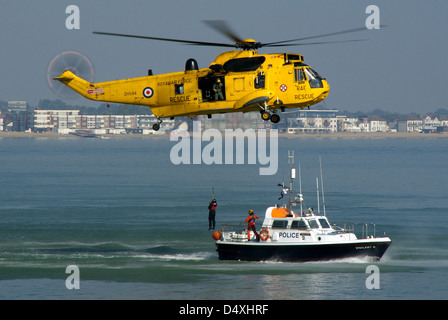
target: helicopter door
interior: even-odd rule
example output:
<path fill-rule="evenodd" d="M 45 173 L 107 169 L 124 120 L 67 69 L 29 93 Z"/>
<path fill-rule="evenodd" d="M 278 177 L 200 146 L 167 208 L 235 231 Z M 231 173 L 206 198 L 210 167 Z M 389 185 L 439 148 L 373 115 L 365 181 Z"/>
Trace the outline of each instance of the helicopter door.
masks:
<path fill-rule="evenodd" d="M 198 79 L 198 86 L 201 97 L 200 96 L 201 102 L 206 102 L 221 101 L 226 99 L 225 92 L 225 77 L 207 76 L 206 77 L 202 77 Z"/>

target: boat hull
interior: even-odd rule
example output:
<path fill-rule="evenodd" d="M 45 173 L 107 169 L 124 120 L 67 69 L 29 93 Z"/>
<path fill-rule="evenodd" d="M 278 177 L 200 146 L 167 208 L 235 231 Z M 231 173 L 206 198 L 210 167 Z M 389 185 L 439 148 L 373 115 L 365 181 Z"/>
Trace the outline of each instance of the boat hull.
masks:
<path fill-rule="evenodd" d="M 317 244 L 275 244 L 263 242 L 251 242 L 241 243 L 218 241 L 216 244 L 219 257 L 220 260 L 266 261 L 282 261 L 293 262 L 324 261 L 351 258 L 355 257 L 366 258 L 370 260 L 380 260 L 392 242 L 388 240 L 386 241 L 377 241 L 361 242 L 361 241 L 345 243 L 325 244 L 321 243 Z"/>

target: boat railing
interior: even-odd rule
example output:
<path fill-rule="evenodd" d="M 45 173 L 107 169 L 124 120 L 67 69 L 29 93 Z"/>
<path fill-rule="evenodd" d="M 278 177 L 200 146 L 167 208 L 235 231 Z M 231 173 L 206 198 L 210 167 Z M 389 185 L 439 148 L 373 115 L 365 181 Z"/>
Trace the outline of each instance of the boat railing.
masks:
<path fill-rule="evenodd" d="M 224 232 L 229 232 L 233 231 L 239 233 L 240 233 L 247 230 L 247 223 L 242 222 L 239 224 L 231 224 L 225 223 L 221 225 L 222 228 L 220 229 Z"/>
<path fill-rule="evenodd" d="M 230 234 L 230 239 L 227 240 L 238 241 L 247 241 L 247 233 L 246 235 L 247 227 L 247 223 L 242 222 L 239 224 L 230 224 L 226 223 L 221 225 L 221 231 L 224 233 Z"/>
<path fill-rule="evenodd" d="M 376 224 L 372 223 L 342 223 L 340 227 L 340 225 L 332 225 L 332 227 L 337 231 L 335 232 L 348 233 L 353 233 L 362 238 L 376 238 L 377 236 L 377 229 Z M 385 232 L 383 232 L 384 234 L 385 236 Z"/>

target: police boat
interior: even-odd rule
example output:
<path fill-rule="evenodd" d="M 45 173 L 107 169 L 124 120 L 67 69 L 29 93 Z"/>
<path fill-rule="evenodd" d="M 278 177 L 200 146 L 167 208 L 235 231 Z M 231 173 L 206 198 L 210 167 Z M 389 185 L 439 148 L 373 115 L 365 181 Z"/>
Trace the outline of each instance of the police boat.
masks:
<path fill-rule="evenodd" d="M 221 230 L 213 232 L 212 236 L 216 243 L 219 260 L 266 261 L 274 261 L 297 262 L 336 260 L 350 258 L 362 258 L 362 261 L 379 261 L 391 244 L 391 240 L 387 235 L 376 236 L 377 231 L 374 224 L 346 224 L 339 226 L 331 224 L 326 215 L 324 204 L 322 212 L 319 207 L 319 187 L 317 187 L 318 211 L 314 212 L 313 208 L 306 208 L 301 191 L 292 200 L 292 182 L 295 177 L 295 169 L 291 167 L 291 176 L 289 189 L 282 183 L 282 195 L 289 192 L 289 201 L 284 206 L 276 205 L 267 208 L 263 222 L 257 234 L 247 228 L 247 223 L 236 225 L 223 224 Z M 299 208 L 298 213 L 292 210 L 293 206 Z M 325 204 L 324 196 L 322 187 L 322 199 Z M 318 186 L 318 178 L 315 182 Z"/>

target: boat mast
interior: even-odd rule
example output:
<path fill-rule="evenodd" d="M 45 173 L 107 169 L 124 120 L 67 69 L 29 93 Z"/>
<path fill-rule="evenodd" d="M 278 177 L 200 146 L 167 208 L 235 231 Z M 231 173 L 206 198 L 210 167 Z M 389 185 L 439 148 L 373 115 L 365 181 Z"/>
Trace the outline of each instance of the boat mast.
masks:
<path fill-rule="evenodd" d="M 319 156 L 320 166 L 321 183 L 322 194 L 323 208 L 324 216 L 326 216 L 326 211 L 325 202 L 324 191 L 323 180 L 322 169 L 322 165 L 321 156 Z"/>
<path fill-rule="evenodd" d="M 320 205 L 319 192 L 319 188 L 318 177 L 316 177 L 316 185 L 317 199 L 318 211 L 318 215 L 320 215 Z"/>
<path fill-rule="evenodd" d="M 302 217 L 303 213 L 303 206 L 302 191 L 301 174 L 301 170 L 300 163 L 298 164 L 299 176 L 299 190 L 300 210 L 300 214 Z"/>

